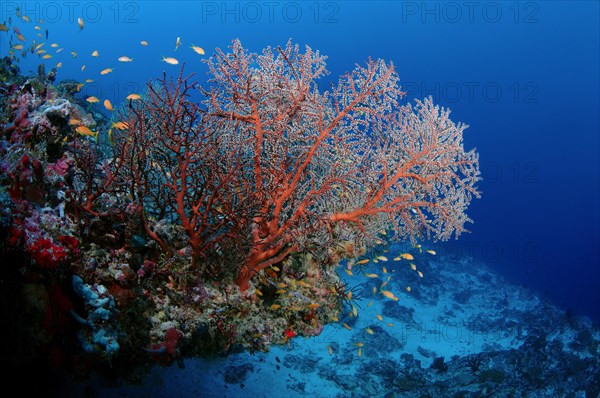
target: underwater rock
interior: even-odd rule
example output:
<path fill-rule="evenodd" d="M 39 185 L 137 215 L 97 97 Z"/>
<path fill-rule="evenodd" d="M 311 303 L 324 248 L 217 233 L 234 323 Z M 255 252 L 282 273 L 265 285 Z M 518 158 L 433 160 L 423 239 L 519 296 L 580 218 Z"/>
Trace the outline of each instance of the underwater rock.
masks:
<path fill-rule="evenodd" d="M 254 371 L 254 365 L 249 363 L 245 363 L 241 365 L 234 365 L 228 366 L 225 370 L 224 381 L 229 384 L 239 384 L 243 382 L 246 378 L 248 372 Z"/>
<path fill-rule="evenodd" d="M 284 357 L 284 365 L 289 368 L 299 369 L 298 370 L 303 373 L 309 373 L 314 371 L 318 364 L 319 359 L 312 358 L 304 356 L 289 354 Z"/>
<path fill-rule="evenodd" d="M 118 328 L 114 318 L 117 312 L 114 299 L 103 285 L 97 285 L 91 286 L 84 283 L 81 277 L 77 275 L 73 275 L 72 282 L 74 292 L 83 300 L 87 314 L 87 318 L 84 318 L 75 312 L 71 312 L 73 317 L 82 325 L 87 327 L 80 330 L 78 334 L 80 341 L 85 352 L 92 353 L 100 353 L 108 355 L 116 354 L 120 347 L 118 340 Z"/>
<path fill-rule="evenodd" d="M 392 318 L 406 326 L 416 327 L 418 325 L 414 319 L 414 312 L 415 312 L 413 308 L 406 307 L 400 304 L 396 301 L 385 301 L 382 314 L 386 317 Z"/>
<path fill-rule="evenodd" d="M 12 62 L 10 57 L 7 56 L 0 58 L 0 83 L 12 83 L 16 81 L 20 77 L 19 70 L 18 66 Z"/>

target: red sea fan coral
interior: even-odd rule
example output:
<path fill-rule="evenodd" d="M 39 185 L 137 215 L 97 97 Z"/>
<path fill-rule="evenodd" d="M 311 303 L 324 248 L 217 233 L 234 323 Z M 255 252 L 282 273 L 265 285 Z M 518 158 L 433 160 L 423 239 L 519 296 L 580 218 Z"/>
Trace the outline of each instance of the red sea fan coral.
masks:
<path fill-rule="evenodd" d="M 261 270 L 300 252 L 318 253 L 323 264 L 337 264 L 339 241 L 347 242 L 348 256 L 369 245 L 382 230 L 393 230 L 394 237 L 412 239 L 423 236 L 444 239 L 459 235 L 469 220 L 465 212 L 472 198 L 479 196 L 475 184 L 479 180 L 478 157 L 474 151 L 465 151 L 462 145 L 464 125 L 452 123 L 447 110 L 436 107 L 429 98 L 413 106 L 399 104 L 403 96 L 393 64 L 371 60 L 342 77 L 330 91 L 320 91 L 315 81 L 326 75 L 325 57 L 307 46 L 304 52 L 290 43 L 284 48 L 267 49 L 261 54 L 248 53 L 236 39 L 229 54 L 219 50 L 207 63 L 212 77 L 204 108 L 190 100 L 197 84 L 181 74 L 176 81 L 164 79 L 148 87 L 147 97 L 129 106 L 121 116 L 127 127 L 116 139 L 117 162 L 110 173 L 123 186 L 129 186 L 146 233 L 169 255 L 176 252 L 153 228 L 162 220 L 174 220 L 185 231 L 192 256 L 192 269 L 202 275 L 223 278 L 234 272 L 240 289 L 246 290 L 252 277 Z"/>

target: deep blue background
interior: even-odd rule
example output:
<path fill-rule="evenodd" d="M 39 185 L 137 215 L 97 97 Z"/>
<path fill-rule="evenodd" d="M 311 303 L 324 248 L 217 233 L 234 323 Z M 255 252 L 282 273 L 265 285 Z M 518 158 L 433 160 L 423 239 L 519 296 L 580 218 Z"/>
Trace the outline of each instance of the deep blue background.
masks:
<path fill-rule="evenodd" d="M 59 78 L 96 79 L 84 88 L 84 94 L 108 98 L 115 104 L 130 92 L 139 92 L 148 78 L 160 76 L 164 70 L 174 75 L 179 69 L 161 62 L 161 56 L 174 56 L 185 62 L 187 72 L 197 71 L 201 80 L 206 78 L 202 58 L 188 48 L 192 43 L 203 47 L 209 56 L 216 47 L 226 48 L 235 37 L 254 52 L 266 46 L 284 45 L 289 38 L 327 54 L 331 80 L 370 57 L 393 61 L 410 98 L 432 95 L 436 102 L 453 110 L 453 119 L 471 125 L 464 136 L 466 148 L 478 147 L 484 179 L 480 185 L 483 198 L 474 202 L 468 214 L 475 220 L 470 233 L 437 249 L 444 255 L 471 255 L 492 265 L 508 278 L 533 288 L 567 309 L 600 321 L 599 118 L 599 7 L 597 1 L 479 2 L 350 2 L 160 2 L 156 1 L 120 2 L 2 2 L 0 20 L 6 20 L 18 5 L 34 21 L 44 18 L 43 28 L 49 28 L 49 43 L 58 42 L 65 50 L 46 63 L 50 67 L 60 61 L 64 62 Z M 4 56 L 8 50 L 8 33 L 0 33 L 0 51 Z M 30 56 L 23 64 L 24 71 L 37 69 L 38 59 Z M 19 23 L 29 40 L 34 35 L 33 24 Z M 135 58 L 133 63 L 125 64 L 115 61 L 122 54 Z M 75 19 L 82 15 L 87 24 L 81 33 Z M 116 71 L 103 77 L 97 73 L 108 66 Z M 174 47 L 178 35 L 184 44 L 175 52 Z M 95 48 L 101 52 L 98 59 L 89 55 Z M 148 48 L 139 45 L 140 39 L 150 41 Z M 79 55 L 74 59 L 68 53 L 74 49 Z"/>

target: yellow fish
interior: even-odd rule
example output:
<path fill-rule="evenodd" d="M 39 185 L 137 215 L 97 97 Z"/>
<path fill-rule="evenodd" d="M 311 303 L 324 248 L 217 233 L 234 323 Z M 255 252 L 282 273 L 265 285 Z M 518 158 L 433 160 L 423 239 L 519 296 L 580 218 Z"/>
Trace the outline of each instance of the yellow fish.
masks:
<path fill-rule="evenodd" d="M 46 54 L 41 57 L 44 59 L 49 59 L 53 57 L 49 54 Z"/>
<path fill-rule="evenodd" d="M 358 349 L 358 356 L 361 357 L 362 357 L 362 347 L 361 345 Z"/>
<path fill-rule="evenodd" d="M 99 101 L 99 99 L 98 98 L 94 96 L 91 96 L 87 98 L 86 101 L 90 103 L 98 103 Z"/>
<path fill-rule="evenodd" d="M 276 304 L 272 304 L 274 305 L 271 305 L 270 309 L 272 310 L 276 310 L 282 307 L 280 306 L 282 305 Z"/>
<path fill-rule="evenodd" d="M 351 270 L 349 269 L 345 269 L 345 271 L 349 276 L 353 276 L 353 274 Z"/>
<path fill-rule="evenodd" d="M 374 333 L 374 331 L 370 328 L 366 328 L 365 331 L 369 334 L 373 335 Z"/>
<path fill-rule="evenodd" d="M 347 330 L 351 330 L 351 327 L 345 323 L 343 323 L 343 325 Z"/>
<path fill-rule="evenodd" d="M 417 270 L 417 268 L 415 264 L 414 263 L 410 263 L 411 269 L 415 271 Z"/>
<path fill-rule="evenodd" d="M 361 260 L 355 263 L 358 265 L 365 264 L 369 262 L 371 260 L 367 259 L 362 259 L 364 260 Z"/>
<path fill-rule="evenodd" d="M 46 44 L 44 43 L 39 43 L 39 44 L 35 46 L 34 50 L 38 50 L 39 49 Z"/>
<path fill-rule="evenodd" d="M 122 56 L 118 58 L 118 61 L 123 62 L 131 62 L 134 60 L 131 58 L 126 56 Z"/>
<path fill-rule="evenodd" d="M 381 315 L 377 314 L 376 316 L 379 321 L 383 321 L 383 317 Z"/>
<path fill-rule="evenodd" d="M 84 22 L 82 18 L 80 16 L 77 20 L 78 24 L 80 28 L 81 31 L 84 27 Z"/>
<path fill-rule="evenodd" d="M 426 250 L 426 252 L 432 255 L 436 255 L 436 252 L 433 250 Z"/>
<path fill-rule="evenodd" d="M 50 46 L 53 48 L 57 48 L 60 46 L 56 43 L 52 43 Z"/>
<path fill-rule="evenodd" d="M 105 75 L 110 73 L 114 71 L 113 70 L 112 68 L 107 68 L 103 70 L 99 73 L 102 75 Z"/>
<path fill-rule="evenodd" d="M 73 118 L 71 118 L 68 123 L 69 125 L 74 126 L 72 125 L 77 125 L 81 124 L 81 120 Z"/>
<path fill-rule="evenodd" d="M 317 303 L 311 303 L 313 304 L 309 304 L 308 308 L 311 309 L 315 309 L 319 307 L 321 305 Z"/>
<path fill-rule="evenodd" d="M 12 47 L 15 50 L 21 50 L 23 49 L 23 45 L 19 44 L 17 44 Z"/>
<path fill-rule="evenodd" d="M 89 129 L 89 128 L 83 125 L 81 125 L 76 128 L 76 132 L 82 135 L 87 136 L 93 136 L 96 134 Z"/>
<path fill-rule="evenodd" d="M 409 286 L 406 287 L 407 292 L 411 292 L 411 287 Z"/>
<path fill-rule="evenodd" d="M 261 290 L 259 289 L 255 289 L 257 295 L 262 296 L 263 296 L 263 294 Z M 112 129 L 110 130 L 109 131 L 109 132 L 113 130 Z"/>
<path fill-rule="evenodd" d="M 333 349 L 332 347 L 328 345 L 327 347 L 329 355 L 333 355 Z"/>
<path fill-rule="evenodd" d="M 25 37 L 20 33 L 17 34 L 17 39 L 23 42 L 25 42 Z"/>
<path fill-rule="evenodd" d="M 58 62 L 56 65 L 56 68 L 61 68 L 62 66 L 62 62 Z"/>
<path fill-rule="evenodd" d="M 398 301 L 398 299 L 391 291 L 383 290 L 380 292 L 386 297 L 395 301 Z"/>
<path fill-rule="evenodd" d="M 99 56 L 99 52 L 98 50 L 94 50 L 91 54 L 93 57 L 97 57 Z"/>
<path fill-rule="evenodd" d="M 129 128 L 130 127 L 126 123 L 119 121 L 120 122 L 113 123 L 112 127 L 116 128 L 120 130 L 124 130 Z"/>
<path fill-rule="evenodd" d="M 113 107 L 111 103 L 108 99 L 105 99 L 103 103 L 106 109 L 110 111 L 113 111 Z"/>
<path fill-rule="evenodd" d="M 131 94 L 127 96 L 126 99 L 131 100 L 137 100 L 141 98 L 142 97 L 138 94 Z"/>
<path fill-rule="evenodd" d="M 421 271 L 417 271 L 419 276 L 419 277 L 423 278 L 423 273 Z"/>
<path fill-rule="evenodd" d="M 85 82 L 87 83 L 91 83 L 95 81 L 92 79 L 86 79 Z"/>
<path fill-rule="evenodd" d="M 80 83 L 76 85 L 76 92 L 79 92 L 84 85 L 83 83 Z"/>
<path fill-rule="evenodd" d="M 108 134 L 108 140 L 110 145 L 114 145 L 115 143 L 113 135 L 112 129 L 109 129 Z M 262 295 L 262 294 L 263 293 L 259 294 Z M 257 292 L 258 294 L 258 289 Z"/>
<path fill-rule="evenodd" d="M 143 40 L 139 43 L 143 46 L 148 46 L 148 42 L 144 40 Z"/>
<path fill-rule="evenodd" d="M 409 253 L 404 253 L 400 255 L 402 256 L 401 257 L 405 259 L 411 261 L 409 260 L 414 260 L 414 257 Z"/>
<path fill-rule="evenodd" d="M 374 273 L 369 273 L 364 275 L 368 278 L 378 278 L 378 275 Z"/>
<path fill-rule="evenodd" d="M 163 57 L 162 61 L 163 61 L 167 63 L 172 65 L 176 65 L 180 63 L 179 62 L 176 58 L 170 57 Z"/>
<path fill-rule="evenodd" d="M 388 261 L 387 257 L 386 257 L 382 255 L 381 255 L 377 257 L 378 260 L 386 262 L 387 261 Z"/>
<path fill-rule="evenodd" d="M 192 44 L 191 47 L 196 53 L 200 55 L 204 55 L 205 53 L 204 49 L 200 47 L 196 46 Z"/>

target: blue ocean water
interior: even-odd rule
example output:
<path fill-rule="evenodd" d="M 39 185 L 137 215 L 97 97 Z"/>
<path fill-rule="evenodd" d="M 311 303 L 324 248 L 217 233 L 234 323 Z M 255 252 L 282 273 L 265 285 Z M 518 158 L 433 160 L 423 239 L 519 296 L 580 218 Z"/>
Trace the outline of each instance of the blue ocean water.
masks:
<path fill-rule="evenodd" d="M 84 96 L 93 95 L 119 103 L 130 92 L 140 92 L 149 79 L 178 73 L 178 68 L 161 62 L 162 57 L 177 57 L 187 72 L 196 72 L 198 81 L 205 81 L 207 68 L 203 61 L 218 48 L 226 49 L 236 37 L 250 50 L 258 53 L 267 46 L 284 46 L 289 39 L 328 55 L 329 76 L 318 84 L 324 89 L 340 75 L 371 58 L 381 58 L 394 63 L 408 100 L 433 96 L 434 102 L 452 110 L 452 119 L 469 125 L 464 138 L 466 148 L 478 148 L 483 179 L 479 186 L 483 197 L 473 202 L 467 213 L 475 222 L 469 226 L 470 233 L 435 247 L 441 256 L 475 259 L 473 264 L 486 263 L 512 283 L 528 288 L 573 314 L 586 316 L 600 324 L 600 4 L 595 1 L 454 2 L 388 1 L 231 1 L 113 1 L 69 2 L 3 1 L 0 7 L 0 22 L 15 17 L 17 7 L 34 21 L 43 19 L 49 42 L 57 42 L 66 50 L 46 61 L 47 69 L 62 61 L 57 79 L 95 80 L 83 88 Z M 40 59 L 28 56 L 20 65 L 22 71 L 35 73 Z M 6 55 L 9 47 L 9 35 L 0 35 L 0 55 Z M 190 50 L 192 43 L 205 49 L 205 57 Z M 34 33 L 33 22 L 20 29 L 25 35 Z M 133 57 L 133 63 L 116 62 L 119 56 Z M 111 67 L 114 72 L 100 77 L 99 71 Z M 76 23 L 79 16 L 86 22 L 83 30 Z M 175 50 L 176 37 L 181 37 L 181 47 Z M 141 39 L 148 41 L 149 46 L 140 46 Z M 99 58 L 90 54 L 98 49 Z"/>

